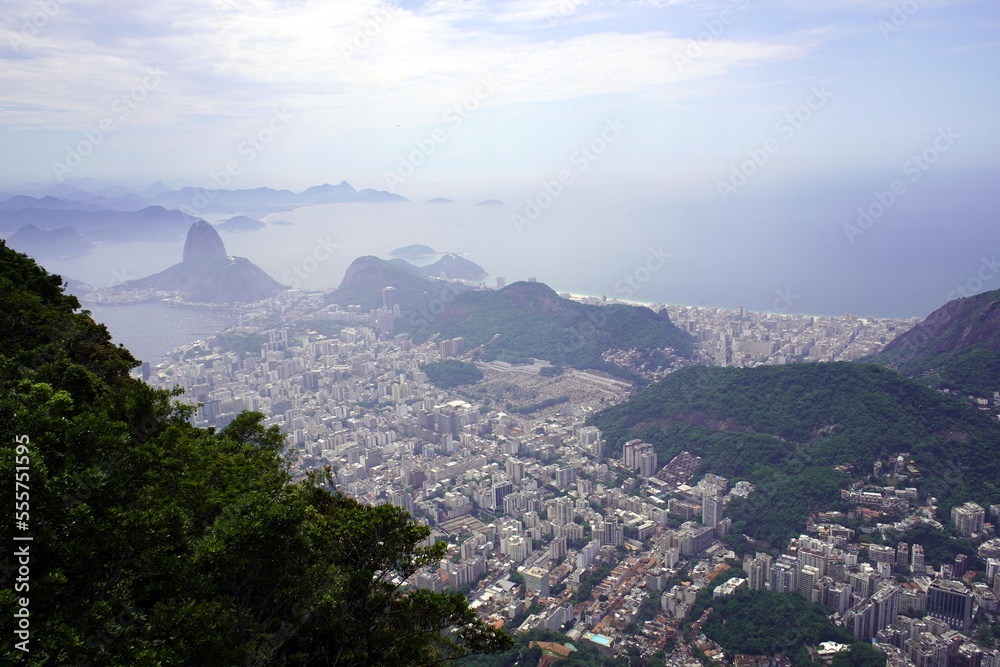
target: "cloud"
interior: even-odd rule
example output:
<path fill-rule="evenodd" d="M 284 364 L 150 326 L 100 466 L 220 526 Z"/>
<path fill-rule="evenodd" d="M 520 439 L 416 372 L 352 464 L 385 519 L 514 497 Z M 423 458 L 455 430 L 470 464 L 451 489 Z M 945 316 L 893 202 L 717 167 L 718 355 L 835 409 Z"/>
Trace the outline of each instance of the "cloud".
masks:
<path fill-rule="evenodd" d="M 567 35 L 559 31 L 510 32 L 505 25 L 542 20 L 570 4 L 574 12 L 608 12 L 612 5 L 571 0 L 516 0 L 505 3 L 435 0 L 413 10 L 379 0 L 289 3 L 265 0 L 187 0 L 166 4 L 106 4 L 97 0 L 76 0 L 64 3 L 37 33 L 21 43 L 0 75 L 5 101 L 0 109 L 0 124 L 9 128 L 39 127 L 77 129 L 98 121 L 116 99 L 139 84 L 147 67 L 158 66 L 168 73 L 164 83 L 128 122 L 138 125 L 197 125 L 225 121 L 250 122 L 276 106 L 294 109 L 305 119 L 330 126 L 333 118 L 341 130 L 400 122 L 398 117 L 425 119 L 471 94 L 484 76 L 497 83 L 490 105 L 550 102 L 604 95 L 655 94 L 659 100 L 672 87 L 722 75 L 736 67 L 801 56 L 802 46 L 778 42 L 714 40 L 691 66 L 680 72 L 672 59 L 689 41 L 642 20 L 610 31 L 603 23 L 588 22 Z M 19 19 L 38 9 L 32 2 L 18 2 L 5 25 L 8 39 L 19 35 Z"/>

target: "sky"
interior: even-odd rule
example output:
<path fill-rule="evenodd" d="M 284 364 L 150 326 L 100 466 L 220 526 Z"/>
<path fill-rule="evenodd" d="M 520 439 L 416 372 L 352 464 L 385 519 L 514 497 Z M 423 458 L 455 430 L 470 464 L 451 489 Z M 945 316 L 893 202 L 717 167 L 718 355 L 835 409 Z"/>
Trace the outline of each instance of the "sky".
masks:
<path fill-rule="evenodd" d="M 844 265 L 844 285 L 851 285 L 851 262 L 868 268 L 856 290 L 874 291 L 880 265 L 889 284 L 934 272 L 933 294 L 912 309 L 943 301 L 951 286 L 974 275 L 1000 242 L 996 182 L 1000 149 L 1000 6 L 993 0 L 430 0 L 426 1 L 184 0 L 169 3 L 38 0 L 3 2 L 0 48 L 0 188 L 90 177 L 137 184 L 263 186 L 297 189 L 346 179 L 357 187 L 389 190 L 416 200 L 437 196 L 503 199 L 525 221 L 567 190 L 624 202 L 645 201 L 647 227 L 657 224 L 651 210 L 682 212 L 692 222 L 673 237 L 695 239 L 722 271 L 754 272 L 740 257 L 774 248 L 799 257 L 791 274 L 823 264 L 822 282 Z"/>

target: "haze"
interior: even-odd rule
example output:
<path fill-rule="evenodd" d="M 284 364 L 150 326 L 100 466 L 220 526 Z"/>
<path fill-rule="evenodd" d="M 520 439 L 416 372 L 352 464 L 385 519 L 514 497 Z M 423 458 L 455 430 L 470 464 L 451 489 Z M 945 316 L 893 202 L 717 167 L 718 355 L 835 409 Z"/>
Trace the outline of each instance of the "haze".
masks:
<path fill-rule="evenodd" d="M 352 205 L 331 211 L 304 209 L 280 216 L 296 224 L 268 237 L 226 235 L 229 251 L 248 256 L 277 278 L 311 252 L 320 232 L 331 234 L 341 250 L 304 287 L 333 287 L 352 258 L 418 242 L 466 255 L 509 281 L 535 276 L 561 291 L 627 296 L 615 286 L 646 264 L 652 248 L 670 255 L 630 299 L 810 312 L 922 316 L 954 296 L 1000 287 L 997 220 L 999 10 L 995 2 L 751 0 L 431 2 L 180 2 L 167 5 L 53 1 L 8 3 L 3 24 L 0 135 L 0 190 L 11 193 L 92 178 L 134 185 L 306 188 L 326 181 L 395 192 L 412 200 L 405 204 Z M 74 278 L 107 284 L 109 265 L 138 277 L 176 261 L 178 249 L 103 248 L 88 261 L 50 267 Z M 503 209 L 471 208 L 484 198 L 502 200 Z M 432 196 L 455 199 L 450 208 L 425 205 Z"/>

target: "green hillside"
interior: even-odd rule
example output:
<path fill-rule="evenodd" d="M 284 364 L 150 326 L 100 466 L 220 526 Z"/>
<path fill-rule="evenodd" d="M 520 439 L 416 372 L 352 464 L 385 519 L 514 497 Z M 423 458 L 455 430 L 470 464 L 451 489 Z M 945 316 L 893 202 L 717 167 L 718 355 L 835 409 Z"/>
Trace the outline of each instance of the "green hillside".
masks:
<path fill-rule="evenodd" d="M 629 401 L 605 410 L 588 420 L 603 430 L 614 456 L 626 440 L 637 437 L 653 443 L 663 463 L 684 449 L 705 458 L 704 468 L 735 479 L 747 479 L 759 487 L 748 500 L 731 504 L 735 530 L 778 544 L 803 529 L 807 512 L 839 507 L 839 488 L 848 480 L 833 467 L 850 461 L 863 477 L 876 459 L 898 452 L 910 452 L 924 476 L 920 493 L 938 497 L 943 511 L 966 499 L 986 503 L 1000 503 L 1000 424 L 969 405 L 873 364 L 831 363 L 759 367 L 751 369 L 693 367 L 683 369 L 636 393 Z"/>
<path fill-rule="evenodd" d="M 392 263 L 371 257 L 357 259 L 349 268 L 341 285 L 329 298 L 343 307 L 354 302 L 369 308 L 381 307 L 383 286 L 395 286 L 402 316 L 397 324 L 397 331 L 410 333 L 418 343 L 437 333 L 443 338 L 463 337 L 467 350 L 483 344 L 481 358 L 488 361 L 497 359 L 514 363 L 536 358 L 581 369 L 596 369 L 627 377 L 631 376 L 625 369 L 605 361 L 601 353 L 614 348 L 641 350 L 651 364 L 664 364 L 668 358 L 657 349 L 670 348 L 680 357 L 688 357 L 695 351 L 692 338 L 672 324 L 666 312 L 656 313 L 647 308 L 625 305 L 596 306 L 581 304 L 561 297 L 543 283 L 516 282 L 501 290 L 470 290 L 454 283 L 432 281 L 416 276 Z"/>
<path fill-rule="evenodd" d="M 991 398 L 994 392 L 1000 391 L 1000 289 L 954 300 L 935 311 L 922 322 L 892 341 L 879 353 L 871 357 L 870 361 L 891 367 L 908 376 L 936 387 L 946 388 L 963 394 Z"/>
<path fill-rule="evenodd" d="M 403 590 L 392 583 L 443 557 L 446 544 L 422 547 L 430 532 L 402 510 L 388 505 L 369 507 L 330 491 L 330 481 L 320 474 L 293 484 L 280 455 L 285 440 L 276 426 L 265 430 L 260 413 L 243 413 L 222 430 L 194 428 L 188 421 L 193 409 L 174 403 L 171 392 L 155 390 L 127 374 L 138 363 L 124 348 L 112 346 L 107 329 L 79 310 L 77 298 L 62 293 L 61 280 L 0 242 L 0 472 L 13 496 L 16 478 L 20 516 L 3 521 L 0 536 L 9 549 L 0 562 L 0 605 L 7 611 L 0 646 L 1 664 L 200 665 L 364 664 L 369 665 L 432 664 L 471 652 L 506 650 L 513 642 L 505 635 L 480 623 L 462 595 Z M 27 604 L 24 621 L 14 617 Z M 15 557 L 15 545 L 29 550 Z"/>

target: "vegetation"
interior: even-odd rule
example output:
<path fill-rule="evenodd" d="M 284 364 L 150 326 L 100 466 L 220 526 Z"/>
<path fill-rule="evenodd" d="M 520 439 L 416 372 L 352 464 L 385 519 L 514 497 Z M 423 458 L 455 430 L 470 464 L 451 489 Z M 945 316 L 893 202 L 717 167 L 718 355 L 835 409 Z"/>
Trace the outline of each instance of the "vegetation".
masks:
<path fill-rule="evenodd" d="M 842 508 L 839 490 L 849 480 L 833 467 L 850 462 L 863 476 L 877 460 L 901 451 L 910 452 L 922 474 L 921 492 L 938 498 L 945 513 L 955 504 L 971 499 L 984 504 L 1000 502 L 1000 461 L 992 452 L 1000 436 L 1000 425 L 965 402 L 929 389 L 880 366 L 848 363 L 828 363 L 761 367 L 749 369 L 693 367 L 681 370 L 634 394 L 630 400 L 601 412 L 588 420 L 602 429 L 612 455 L 627 439 L 640 438 L 652 443 L 663 463 L 685 449 L 704 458 L 705 468 L 733 479 L 747 479 L 758 487 L 747 500 L 733 500 L 727 513 L 734 518 L 734 532 L 780 545 L 803 529 L 809 511 Z"/>
<path fill-rule="evenodd" d="M 712 599 L 713 610 L 703 628 L 704 634 L 729 652 L 736 654 L 771 655 L 778 653 L 793 656 L 805 645 L 815 645 L 826 640 L 849 644 L 854 641 L 852 633 L 835 625 L 828 619 L 826 610 L 798 595 L 768 591 L 751 591 L 742 588 L 730 597 Z"/>
<path fill-rule="evenodd" d="M 564 372 L 564 368 L 560 365 L 552 365 L 548 366 L 545 366 L 540 369 L 539 374 L 543 377 L 555 377 L 560 375 Z"/>
<path fill-rule="evenodd" d="M 329 299 L 341 305 L 358 304 L 368 308 L 381 307 L 381 287 L 391 285 L 397 289 L 397 302 L 404 314 L 397 323 L 397 330 L 411 334 L 415 341 L 422 342 L 437 332 L 443 338 L 464 337 L 467 349 L 483 346 L 479 357 L 487 361 L 498 360 L 522 364 L 534 358 L 582 369 L 595 369 L 631 379 L 639 379 L 628 371 L 603 359 L 603 353 L 614 348 L 643 350 L 670 348 L 682 357 L 689 357 L 694 351 L 693 338 L 672 324 L 666 312 L 656 313 L 648 308 L 618 304 L 606 306 L 585 305 L 560 297 L 543 283 L 517 282 L 501 290 L 473 291 L 457 283 L 437 282 L 419 277 L 393 264 L 373 257 L 357 259 L 349 268 L 341 285 Z"/>
<path fill-rule="evenodd" d="M 946 531 L 938 530 L 926 524 L 921 524 L 910 530 L 899 533 L 892 531 L 886 533 L 885 543 L 895 548 L 901 541 L 910 544 L 920 544 L 924 551 L 925 564 L 939 568 L 942 563 L 952 564 L 957 554 L 965 554 L 968 558 L 967 562 L 971 569 L 976 569 L 975 565 L 979 562 L 975 547 L 970 540 L 963 538 L 952 532 L 950 525 Z"/>
<path fill-rule="evenodd" d="M 527 358 L 545 359 L 555 365 L 567 365 L 577 368 L 602 370 L 621 376 L 625 370 L 603 360 L 602 353 L 613 348 L 631 349 L 672 348 L 685 357 L 693 352 L 693 342 L 689 335 L 676 328 L 665 313 L 657 314 L 647 308 L 622 305 L 590 306 L 563 299 L 545 285 L 538 283 L 516 283 L 500 291 L 485 290 L 458 294 L 443 310 L 438 317 L 406 320 L 402 326 L 419 340 L 436 331 L 446 338 L 462 336 L 468 346 L 483 345 L 482 358 L 486 360 L 501 359 L 512 363 Z"/>
<path fill-rule="evenodd" d="M 963 395 L 971 394 L 981 397 L 992 397 L 993 392 L 1000 391 L 1000 313 L 997 306 L 1000 299 L 1000 290 L 994 290 L 950 302 L 930 315 L 926 320 L 900 336 L 871 358 L 873 362 L 889 366 L 908 376 L 929 384 L 934 387 L 947 388 Z"/>
<path fill-rule="evenodd" d="M 550 407 L 568 402 L 570 398 L 567 396 L 562 396 L 543 400 L 529 405 L 513 407 L 510 411 L 517 414 L 529 414 Z"/>
<path fill-rule="evenodd" d="M 532 666 L 539 665 L 544 653 L 540 647 L 530 648 L 532 642 L 551 642 L 563 645 L 570 642 L 576 649 L 566 659 L 558 661 L 559 667 L 626 667 L 629 663 L 627 658 L 612 659 L 603 655 L 586 641 L 570 641 L 567 637 L 552 631 L 535 629 L 518 637 L 513 647 L 501 654 L 472 656 L 461 660 L 456 663 L 459 667 L 512 667 L 516 665 Z"/>
<path fill-rule="evenodd" d="M 598 584 L 610 574 L 611 568 L 609 565 L 605 564 L 597 568 L 586 572 L 581 578 L 580 585 L 572 600 L 575 605 L 590 599 L 592 592 L 594 586 Z"/>
<path fill-rule="evenodd" d="M 475 383 L 484 378 L 483 373 L 473 364 L 466 363 L 455 359 L 447 359 L 440 361 L 421 365 L 420 370 L 427 374 L 429 382 L 442 389 L 447 389 Z"/>
<path fill-rule="evenodd" d="M 284 441 L 277 428 L 264 429 L 259 413 L 243 413 L 221 431 L 190 426 L 191 409 L 173 402 L 174 395 L 128 377 L 137 362 L 126 349 L 112 345 L 106 328 L 93 322 L 61 288 L 61 280 L 0 243 L 0 331 L 5 332 L 0 363 L 0 474 L 13 481 L 16 465 L 29 467 L 30 505 L 30 565 L 30 654 L 15 648 L 17 638 L 9 624 L 0 645 L 3 664 L 399 665 L 426 664 L 475 652 L 504 651 L 512 644 L 510 637 L 479 622 L 462 595 L 401 590 L 397 582 L 445 555 L 446 544 L 420 547 L 430 532 L 394 506 L 369 507 L 330 491 L 330 478 L 322 473 L 293 484 L 279 455 Z M 16 608 L 14 586 L 4 585 L 0 598 L 5 609 Z M 3 567 L 4 579 L 11 579 L 16 564 L 9 555 Z M 5 544 L 14 544 L 10 521 L 2 527 Z"/>

